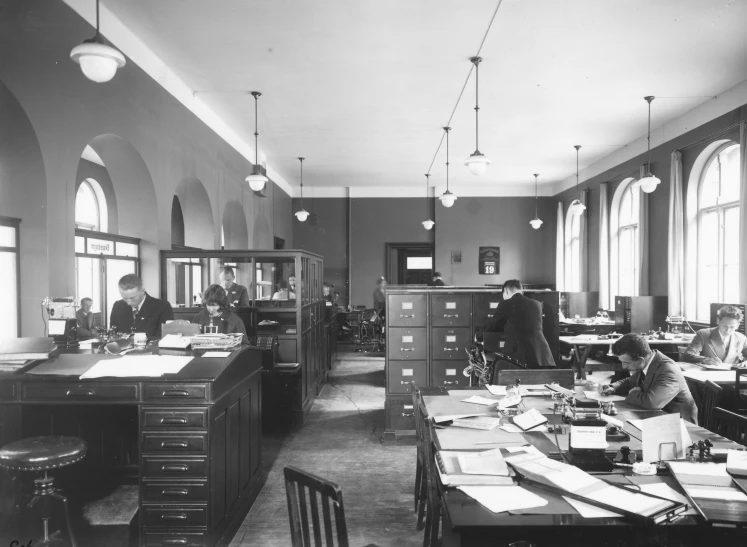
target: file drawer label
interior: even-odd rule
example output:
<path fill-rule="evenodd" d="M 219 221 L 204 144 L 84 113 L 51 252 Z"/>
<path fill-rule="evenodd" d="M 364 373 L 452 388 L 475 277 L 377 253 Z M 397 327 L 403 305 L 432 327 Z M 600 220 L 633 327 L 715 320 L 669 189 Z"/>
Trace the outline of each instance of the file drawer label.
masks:
<path fill-rule="evenodd" d="M 445 371 L 445 375 L 448 376 L 456 376 L 456 369 L 446 369 Z"/>
<path fill-rule="evenodd" d="M 413 308 L 413 303 L 411 302 L 402 302 L 401 309 L 406 310 L 412 310 Z"/>
<path fill-rule="evenodd" d="M 407 336 L 402 336 L 402 343 L 412 343 L 414 342 L 412 334 Z"/>
<path fill-rule="evenodd" d="M 455 343 L 457 341 L 456 338 L 457 338 L 456 335 L 448 335 L 444 338 L 446 338 L 446 343 L 451 342 Z"/>
<path fill-rule="evenodd" d="M 413 369 L 402 369 L 402 376 L 413 376 Z"/>
<path fill-rule="evenodd" d="M 445 305 L 445 309 L 455 309 L 457 308 L 456 303 L 457 302 L 446 302 Z"/>
<path fill-rule="evenodd" d="M 498 307 L 499 303 L 500 302 L 490 302 L 489 305 L 490 309 L 496 309 Z"/>

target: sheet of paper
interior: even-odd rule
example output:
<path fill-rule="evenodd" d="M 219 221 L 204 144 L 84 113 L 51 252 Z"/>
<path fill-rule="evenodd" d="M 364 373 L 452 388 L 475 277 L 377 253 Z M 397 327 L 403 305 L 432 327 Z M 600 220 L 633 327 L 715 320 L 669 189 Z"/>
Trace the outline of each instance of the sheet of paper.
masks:
<path fill-rule="evenodd" d="M 492 512 L 497 513 L 519 509 L 525 509 L 547 505 L 547 500 L 519 486 L 460 486 L 459 489 L 469 496 L 473 498 Z"/>
<path fill-rule="evenodd" d="M 133 356 L 127 355 L 122 357 L 105 361 L 100 361 L 79 377 L 80 379 L 106 377 L 157 377 L 166 374 L 176 374 L 194 358 L 190 356 L 137 355 Z"/>
<path fill-rule="evenodd" d="M 509 447 L 505 448 L 506 451 L 512 454 L 519 452 L 523 452 L 531 454 L 535 454 L 542 457 L 546 457 L 544 453 L 543 453 L 533 445 L 522 445 L 524 446 L 513 447 Z"/>
<path fill-rule="evenodd" d="M 498 407 L 499 410 L 504 410 L 515 406 L 519 404 L 522 400 L 521 396 L 514 393 L 514 394 L 509 395 L 500 400 Z"/>
<path fill-rule="evenodd" d="M 642 452 L 642 461 L 651 462 L 662 460 L 673 460 L 679 458 L 684 458 L 684 447 L 682 435 L 681 420 L 679 414 L 666 414 L 643 420 L 641 432 Z"/>
<path fill-rule="evenodd" d="M 583 393 L 587 399 L 596 400 L 604 402 L 613 402 L 624 401 L 625 397 L 618 395 L 602 395 L 597 392 L 593 391 L 586 391 L 586 389 Z"/>
<path fill-rule="evenodd" d="M 39 364 L 27 371 L 28 374 L 39 375 L 51 375 L 72 376 L 79 377 L 99 362 L 119 358 L 115 356 L 95 354 L 84 354 L 80 355 L 70 354 L 61 354 L 53 358 Z"/>
<path fill-rule="evenodd" d="M 230 356 L 231 352 L 223 351 L 208 351 L 203 354 L 202 357 L 213 358 L 224 358 Z"/>
<path fill-rule="evenodd" d="M 522 433 L 522 429 L 515 425 L 515 424 L 508 423 L 500 426 L 498 428 L 509 433 Z"/>
<path fill-rule="evenodd" d="M 458 460 L 463 473 L 473 475 L 488 475 L 509 476 L 509 470 L 499 449 L 493 449 L 482 452 L 464 453 L 459 455 Z"/>
<path fill-rule="evenodd" d="M 563 499 L 569 503 L 583 518 L 605 518 L 622 517 L 622 515 L 586 503 L 563 495 Z"/>
<path fill-rule="evenodd" d="M 660 483 L 643 484 L 639 486 L 643 492 L 654 495 L 690 506 L 684 514 L 687 515 L 694 515 L 699 514 L 691 505 L 685 496 L 670 487 L 665 483 Z"/>
<path fill-rule="evenodd" d="M 513 422 L 524 431 L 526 431 L 545 423 L 548 421 L 546 417 L 541 414 L 537 409 L 533 408 L 523 413 L 513 417 Z"/>
<path fill-rule="evenodd" d="M 606 423 L 622 428 L 624 427 L 624 422 L 618 419 L 608 415 L 602 413 L 601 417 Z"/>
<path fill-rule="evenodd" d="M 486 387 L 491 394 L 495 396 L 506 396 L 507 394 L 506 390 L 506 386 L 498 385 L 487 385 Z"/>
<path fill-rule="evenodd" d="M 489 406 L 499 403 L 499 400 L 495 399 L 491 399 L 476 395 L 470 397 L 462 400 L 462 402 L 482 405 Z"/>
<path fill-rule="evenodd" d="M 457 414 L 455 415 L 448 415 L 434 416 L 433 419 L 436 424 L 452 421 L 456 419 L 465 418 L 476 416 L 480 416 L 482 414 Z"/>
<path fill-rule="evenodd" d="M 525 445 L 527 442 L 523 435 L 508 433 L 497 428 L 488 431 L 454 427 L 436 429 L 436 434 L 438 443 L 442 450 L 485 450 L 495 448 L 502 448 Z"/>
<path fill-rule="evenodd" d="M 736 488 L 722 487 L 689 487 L 687 490 L 691 497 L 697 498 L 714 499 L 729 501 L 734 501 L 747 502 L 747 494 Z"/>
<path fill-rule="evenodd" d="M 570 425 L 570 446 L 573 448 L 603 449 L 609 446 L 606 440 L 606 428 L 603 426 L 599 427 L 591 426 L 578 426 Z"/>
<path fill-rule="evenodd" d="M 726 462 L 727 471 L 738 476 L 743 476 L 747 475 L 747 451 L 735 450 L 727 450 L 727 464 Z M 714 454 L 714 449 L 712 449 L 710 453 Z"/>

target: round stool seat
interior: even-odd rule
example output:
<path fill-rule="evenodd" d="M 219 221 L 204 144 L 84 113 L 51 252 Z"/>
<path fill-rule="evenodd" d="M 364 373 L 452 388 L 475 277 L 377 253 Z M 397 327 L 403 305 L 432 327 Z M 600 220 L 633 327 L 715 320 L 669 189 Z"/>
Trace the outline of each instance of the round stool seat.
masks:
<path fill-rule="evenodd" d="M 79 461 L 86 455 L 87 443 L 82 439 L 76 437 L 62 436 L 40 436 L 33 437 L 10 443 L 0 449 L 0 467 L 22 471 L 41 471 L 63 467 Z"/>

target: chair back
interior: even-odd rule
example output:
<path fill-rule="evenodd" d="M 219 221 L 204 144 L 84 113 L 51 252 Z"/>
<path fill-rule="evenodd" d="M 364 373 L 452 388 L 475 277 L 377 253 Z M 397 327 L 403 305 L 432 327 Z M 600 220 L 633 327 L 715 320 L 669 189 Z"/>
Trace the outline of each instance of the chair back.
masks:
<path fill-rule="evenodd" d="M 747 404 L 747 387 L 742 381 L 742 376 L 747 376 L 747 369 L 737 369 L 736 372 L 736 384 L 735 386 L 737 398 L 742 405 Z"/>
<path fill-rule="evenodd" d="M 420 411 L 420 407 L 422 400 L 422 395 L 420 390 L 417 386 L 415 382 L 411 382 L 411 393 L 413 408 L 413 412 L 415 420 L 416 443 L 420 451 L 423 441 L 423 430 L 425 426 L 424 419 Z"/>
<path fill-rule="evenodd" d="M 334 483 L 330 482 L 292 466 L 286 466 L 284 470 L 292 544 L 293 547 L 310 547 L 312 530 L 314 539 L 314 547 L 322 547 L 322 523 L 325 541 L 324 545 L 329 546 L 349 547 L 342 493 L 340 487 Z M 321 505 L 323 522 L 320 522 L 319 502 Z M 330 508 L 330 503 L 334 511 L 334 527 Z"/>
<path fill-rule="evenodd" d="M 498 370 L 495 385 L 511 385 L 515 384 L 518 378 L 523 384 L 544 384 L 555 383 L 561 386 L 572 390 L 574 386 L 574 371 L 571 369 L 566 369 L 550 370 L 545 369 L 541 370 Z"/>
<path fill-rule="evenodd" d="M 424 430 L 424 438 L 423 443 L 424 447 L 427 488 L 427 495 L 426 499 L 427 503 L 427 519 L 423 542 L 424 547 L 434 547 L 439 544 L 438 537 L 438 533 L 441 516 L 441 503 L 439 491 L 439 480 L 435 462 L 436 446 L 435 447 L 436 437 L 434 423 L 430 418 L 424 404 L 421 399 L 421 407 L 419 411 L 423 416 L 425 425 Z"/>
<path fill-rule="evenodd" d="M 715 407 L 711 417 L 712 431 L 735 442 L 743 445 L 747 444 L 747 416 L 743 416 L 729 411 L 719 407 Z"/>
<path fill-rule="evenodd" d="M 700 409 L 698 408 L 699 425 L 707 429 L 712 429 L 711 424 L 711 420 L 714 408 L 716 407 L 722 391 L 721 387 L 710 380 L 706 380 L 702 393 Z"/>
<path fill-rule="evenodd" d="M 165 336 L 169 334 L 189 336 L 200 334 L 200 325 L 198 324 L 192 323 L 186 320 L 174 320 L 166 323 L 162 324 L 162 336 Z"/>

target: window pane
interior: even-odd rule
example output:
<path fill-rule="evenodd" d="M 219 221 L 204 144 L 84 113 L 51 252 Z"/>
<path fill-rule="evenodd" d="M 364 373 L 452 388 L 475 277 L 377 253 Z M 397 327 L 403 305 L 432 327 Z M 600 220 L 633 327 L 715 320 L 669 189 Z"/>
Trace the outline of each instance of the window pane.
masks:
<path fill-rule="evenodd" d="M 699 191 L 699 199 L 698 203 L 700 208 L 716 205 L 719 192 L 719 162 L 717 157 L 714 157 L 703 176 Z"/>
<path fill-rule="evenodd" d="M 701 263 L 714 266 L 718 265 L 718 245 L 719 239 L 718 216 L 716 211 L 706 213 L 702 213 L 699 234 L 700 241 L 698 258 Z"/>
<path fill-rule="evenodd" d="M 739 169 L 740 157 L 738 145 L 734 145 L 725 149 L 720 153 L 721 165 L 721 190 L 720 203 L 726 203 L 739 200 L 739 180 L 740 182 Z"/>
<path fill-rule="evenodd" d="M 99 220 L 99 209 L 97 199 L 95 194 L 91 187 L 86 181 L 80 184 L 76 195 L 75 210 L 75 222 L 77 226 L 84 229 L 99 230 L 100 223 Z"/>
<path fill-rule="evenodd" d="M 732 207 L 724 210 L 724 264 L 733 265 L 739 263 L 739 207 Z"/>
<path fill-rule="evenodd" d="M 85 238 L 80 236 L 76 236 L 75 239 L 75 252 L 78 253 L 85 253 L 86 249 L 85 248 Z"/>
<path fill-rule="evenodd" d="M 580 243 L 579 238 L 575 237 L 571 242 L 571 291 L 580 291 Z"/>
<path fill-rule="evenodd" d="M 16 248 L 16 228 L 9 226 L 0 226 L 0 246 L 7 247 Z"/>
<path fill-rule="evenodd" d="M 697 317 L 698 321 L 710 322 L 710 303 L 719 301 L 718 294 L 718 265 L 711 265 L 702 267 L 702 281 L 699 277 Z"/>
<path fill-rule="evenodd" d="M 101 290 L 102 281 L 101 262 L 98 258 L 76 257 L 75 263 L 76 267 L 76 291 L 77 300 L 87 297 L 93 300 L 92 307 L 92 311 L 96 313 L 101 312 L 103 304 L 103 294 Z"/>
<path fill-rule="evenodd" d="M 629 229 L 620 230 L 618 241 L 619 254 L 618 265 L 619 294 L 625 296 L 633 296 L 633 268 L 634 264 L 631 259 L 633 243 L 632 237 L 633 231 Z"/>
<path fill-rule="evenodd" d="M 739 302 L 739 269 L 738 265 L 727 265 L 724 269 L 724 281 L 723 302 Z"/>
<path fill-rule="evenodd" d="M 3 313 L 0 313 L 0 336 L 5 337 L 16 337 L 18 332 L 18 324 L 17 320 L 18 308 L 17 279 L 17 254 L 14 252 L 0 252 L 0 297 L 4 304 L 4 308 Z"/>
<path fill-rule="evenodd" d="M 119 279 L 127 274 L 134 274 L 136 269 L 134 261 L 128 260 L 106 259 L 106 316 L 105 320 L 107 321 L 111 315 L 111 310 L 114 302 L 121 299 L 118 286 Z M 150 292 L 157 294 L 157 287 L 153 287 Z"/>
<path fill-rule="evenodd" d="M 138 245 L 134 244 L 118 242 L 116 244 L 116 253 L 118 256 L 137 257 L 138 255 Z"/>

